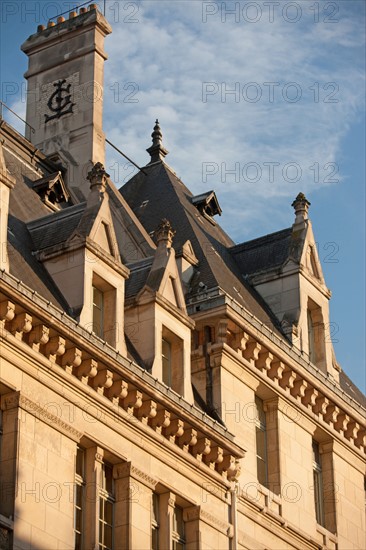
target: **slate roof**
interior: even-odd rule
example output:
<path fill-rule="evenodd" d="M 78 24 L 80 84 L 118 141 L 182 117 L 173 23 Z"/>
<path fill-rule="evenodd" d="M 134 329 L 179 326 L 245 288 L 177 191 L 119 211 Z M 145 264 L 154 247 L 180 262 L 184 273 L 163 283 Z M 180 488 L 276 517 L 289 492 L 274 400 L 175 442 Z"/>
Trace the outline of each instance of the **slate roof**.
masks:
<path fill-rule="evenodd" d="M 230 251 L 240 268 L 242 273 L 246 275 L 252 275 L 259 272 L 268 271 L 278 268 L 283 265 L 289 256 L 292 231 L 292 227 L 249 241 L 237 245 L 231 248 Z"/>
<path fill-rule="evenodd" d="M 366 396 L 362 392 L 351 380 L 346 374 L 343 370 L 340 373 L 340 386 L 348 395 L 354 399 L 366 409 Z"/>
<path fill-rule="evenodd" d="M 52 214 L 51 214 L 28 223 L 27 226 L 32 238 L 34 250 L 40 251 L 41 250 L 64 243 L 72 234 L 77 228 L 80 222 L 82 216 L 85 209 L 86 203 L 82 203 Z"/>
<path fill-rule="evenodd" d="M 130 277 L 126 280 L 125 291 L 125 296 L 126 300 L 131 298 L 137 295 L 146 283 L 152 266 L 153 258 L 150 258 L 141 265 L 141 261 L 137 264 L 127 264 L 127 266 L 130 270 Z"/>
<path fill-rule="evenodd" d="M 70 308 L 45 268 L 35 257 L 32 253 L 33 245 L 31 237 L 26 224 L 38 217 L 43 217 L 49 213 L 49 209 L 45 206 L 37 194 L 32 188 L 32 183 L 41 178 L 36 167 L 32 168 L 23 161 L 18 156 L 11 153 L 3 146 L 4 159 L 10 174 L 15 177 L 16 183 L 10 194 L 8 226 L 8 252 L 10 268 L 10 273 L 48 300 L 70 314 Z"/>
<path fill-rule="evenodd" d="M 191 296 L 198 291 L 198 283 L 202 282 L 209 289 L 219 286 L 268 326 L 280 333 L 278 321 L 260 296 L 244 279 L 240 269 L 230 252 L 235 244 L 217 223 L 212 224 L 206 217 L 201 214 L 192 202 L 192 193 L 166 164 L 161 162 L 157 162 L 143 168 L 146 174 L 139 172 L 119 190 L 122 195 L 130 205 L 144 227 L 150 234 L 154 232 L 163 218 L 167 218 L 176 232 L 173 242 L 173 246 L 178 253 L 182 248 L 184 243 L 189 239 L 199 262 L 198 266 L 199 276 L 195 277 L 196 283 L 191 290 Z"/>

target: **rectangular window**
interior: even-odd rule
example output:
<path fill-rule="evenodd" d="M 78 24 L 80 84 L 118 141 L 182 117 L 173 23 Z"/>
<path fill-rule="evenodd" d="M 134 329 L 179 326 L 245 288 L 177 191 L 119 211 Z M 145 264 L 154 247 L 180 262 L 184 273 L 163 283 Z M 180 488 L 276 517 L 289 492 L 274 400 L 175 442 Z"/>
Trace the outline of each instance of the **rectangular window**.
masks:
<path fill-rule="evenodd" d="M 173 531 L 172 535 L 173 543 L 173 550 L 185 550 L 185 527 L 183 519 L 183 510 L 180 506 L 175 506 L 174 510 L 173 521 Z"/>
<path fill-rule="evenodd" d="M 93 287 L 93 332 L 98 336 L 102 338 L 104 337 L 104 295 L 102 291 L 94 286 Z"/>
<path fill-rule="evenodd" d="M 318 442 L 313 441 L 312 445 L 313 453 L 313 471 L 314 493 L 315 506 L 316 518 L 318 524 L 325 526 L 324 507 L 323 481 L 322 476 L 322 465 L 320 452 Z"/>
<path fill-rule="evenodd" d="M 183 353 L 183 340 L 164 326 L 162 328 L 161 342 L 162 350 L 161 348 L 162 368 L 162 380 L 166 385 L 170 387 L 180 395 L 184 395 L 184 376 Z"/>
<path fill-rule="evenodd" d="M 75 543 L 75 550 L 82 550 L 83 546 L 83 522 L 85 491 L 85 450 L 79 447 L 77 449 L 75 473 L 74 498 L 74 521 Z"/>
<path fill-rule="evenodd" d="M 267 452 L 266 418 L 262 399 L 255 397 L 256 413 L 256 419 L 255 423 L 256 427 L 256 444 L 257 466 L 257 473 L 258 481 L 264 486 L 268 486 L 268 475 Z"/>
<path fill-rule="evenodd" d="M 172 387 L 172 375 L 171 352 L 171 343 L 166 340 L 163 337 L 162 342 L 162 377 L 163 381 L 167 386 Z"/>
<path fill-rule="evenodd" d="M 308 330 L 309 355 L 309 358 L 311 362 L 315 364 L 316 363 L 315 350 L 315 338 L 314 327 L 311 312 L 308 308 L 307 314 Z"/>
<path fill-rule="evenodd" d="M 152 550 L 159 550 L 159 497 L 156 493 L 152 493 L 152 520 L 151 524 L 152 536 Z"/>
<path fill-rule="evenodd" d="M 101 480 L 99 494 L 99 550 L 112 550 L 113 546 L 114 499 L 113 466 L 107 463 L 103 462 L 101 472 Z"/>

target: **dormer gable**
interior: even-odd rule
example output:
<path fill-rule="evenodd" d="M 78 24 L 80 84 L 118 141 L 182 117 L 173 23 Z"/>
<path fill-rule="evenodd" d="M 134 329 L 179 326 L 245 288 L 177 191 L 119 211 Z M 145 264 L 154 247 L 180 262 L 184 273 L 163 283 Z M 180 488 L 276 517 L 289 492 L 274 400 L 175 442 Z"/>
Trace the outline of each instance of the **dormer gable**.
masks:
<path fill-rule="evenodd" d="M 311 223 L 308 214 L 310 203 L 303 193 L 299 193 L 292 205 L 295 210 L 295 221 L 291 228 L 266 237 L 245 245 L 233 249 L 235 259 L 240 262 L 241 270 L 245 269 L 247 259 L 253 267 L 253 272 L 247 275 L 247 278 L 263 298 L 281 323 L 282 329 L 293 345 L 306 354 L 311 362 L 322 371 L 338 381 L 340 370 L 334 358 L 334 352 L 330 334 L 331 326 L 329 316 L 329 301 L 331 294 L 325 283 Z"/>
<path fill-rule="evenodd" d="M 120 260 L 112 216 L 110 209 L 107 190 L 108 176 L 101 163 L 96 163 L 88 175 L 90 183 L 90 192 L 87 202 L 64 210 L 28 225 L 39 260 L 43 262 L 46 268 L 82 325 L 120 351 L 125 353 L 123 308 L 125 279 L 129 276 L 129 271 Z"/>
<path fill-rule="evenodd" d="M 70 198 L 70 195 L 63 180 L 61 172 L 59 171 L 53 173 L 34 182 L 32 186 L 33 190 L 38 194 L 45 205 L 53 211 L 58 211 L 63 206 L 67 204 Z"/>
<path fill-rule="evenodd" d="M 172 246 L 172 240 L 175 233 L 172 229 L 169 221 L 164 218 L 155 233 L 157 242 L 157 247 L 151 269 L 144 288 L 141 294 L 147 289 L 157 293 L 171 304 L 182 311 L 185 315 L 187 314 L 184 296 L 177 265 L 175 258 L 175 252 Z"/>
<path fill-rule="evenodd" d="M 194 326 L 193 321 L 188 317 L 186 309 L 183 290 L 172 241 L 175 233 L 168 220 L 163 219 L 155 232 L 157 246 L 151 267 L 145 266 L 132 272 L 132 278 L 146 277 L 140 291 L 138 291 L 133 300 L 129 299 L 125 312 L 126 326 L 126 333 L 147 367 L 153 375 L 177 393 L 185 397 L 189 402 L 193 403 L 193 398 L 190 373 L 190 363 L 191 331 Z M 133 288 L 133 280 L 129 283 Z"/>

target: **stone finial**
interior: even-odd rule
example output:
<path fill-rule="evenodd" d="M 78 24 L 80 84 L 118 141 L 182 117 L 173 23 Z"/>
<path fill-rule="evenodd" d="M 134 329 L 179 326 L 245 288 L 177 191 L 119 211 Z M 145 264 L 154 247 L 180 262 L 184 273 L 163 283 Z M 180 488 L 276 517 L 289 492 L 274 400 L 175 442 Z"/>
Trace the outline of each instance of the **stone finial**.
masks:
<path fill-rule="evenodd" d="M 89 172 L 87 178 L 90 182 L 90 193 L 88 199 L 88 204 L 93 204 L 96 202 L 102 201 L 105 195 L 107 184 L 107 179 L 110 175 L 106 173 L 103 163 L 97 162 Z"/>
<path fill-rule="evenodd" d="M 167 248 L 171 248 L 174 235 L 175 235 L 176 231 L 172 229 L 170 222 L 165 218 L 161 220 L 159 225 L 155 231 L 156 240 L 159 246 L 164 246 Z"/>
<path fill-rule="evenodd" d="M 158 119 L 157 118 L 155 124 L 154 129 L 151 135 L 152 139 L 152 146 L 146 150 L 150 154 L 151 158 L 150 164 L 154 162 L 160 161 L 164 159 L 168 152 L 164 147 L 162 143 L 162 138 L 163 138 L 161 130 Z"/>
<path fill-rule="evenodd" d="M 300 223 L 308 219 L 308 213 L 309 207 L 311 203 L 306 199 L 305 195 L 301 192 L 297 195 L 297 196 L 295 200 L 293 201 L 292 206 L 294 207 L 295 211 L 296 218 L 295 219 L 295 224 Z"/>

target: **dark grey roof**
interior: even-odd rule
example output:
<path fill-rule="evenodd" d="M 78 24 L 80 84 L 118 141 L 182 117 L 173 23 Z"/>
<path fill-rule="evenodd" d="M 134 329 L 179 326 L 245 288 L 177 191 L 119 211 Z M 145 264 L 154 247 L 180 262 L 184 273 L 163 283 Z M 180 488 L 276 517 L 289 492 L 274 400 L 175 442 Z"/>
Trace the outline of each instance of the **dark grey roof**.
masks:
<path fill-rule="evenodd" d="M 289 257 L 290 247 L 292 232 L 292 228 L 289 228 L 249 241 L 236 245 L 229 250 L 239 266 L 242 274 L 249 275 L 264 271 L 268 271 L 282 266 Z"/>
<path fill-rule="evenodd" d="M 46 216 L 33 221 L 27 224 L 28 229 L 31 235 L 33 243 L 33 248 L 37 251 L 61 244 L 67 240 L 77 228 L 80 222 L 82 216 L 85 209 L 86 203 L 81 203 L 81 204 L 69 207 L 63 210 Z"/>
<path fill-rule="evenodd" d="M 348 395 L 354 399 L 361 405 L 366 409 L 366 396 L 362 392 L 349 378 L 344 371 L 341 371 L 340 376 L 340 386 Z M 365 378 L 366 377 L 366 373 L 364 373 Z"/>
<path fill-rule="evenodd" d="M 141 264 L 141 261 L 137 264 L 128 264 L 127 266 L 130 270 L 130 275 L 126 282 L 125 291 L 125 295 L 126 299 L 136 296 L 145 285 L 152 267 L 153 258 L 149 258 L 149 259 Z"/>
<path fill-rule="evenodd" d="M 139 172 L 119 190 L 146 229 L 150 233 L 154 232 L 162 218 L 168 218 L 176 232 L 173 242 L 174 250 L 181 250 L 188 238 L 199 261 L 198 269 L 199 275 L 195 277 L 196 284 L 191 290 L 192 295 L 197 292 L 199 281 L 209 288 L 220 287 L 250 311 L 266 325 L 276 330 L 278 329 L 278 321 L 260 296 L 244 279 L 239 268 L 229 250 L 233 248 L 234 243 L 218 224 L 214 224 L 199 212 L 192 202 L 192 193 L 165 163 L 158 162 L 143 168 L 146 174 Z"/>

